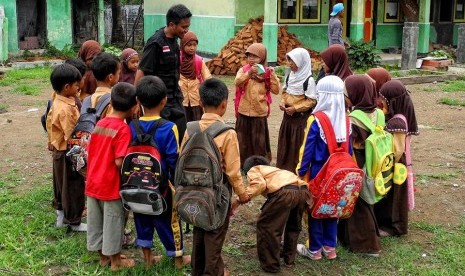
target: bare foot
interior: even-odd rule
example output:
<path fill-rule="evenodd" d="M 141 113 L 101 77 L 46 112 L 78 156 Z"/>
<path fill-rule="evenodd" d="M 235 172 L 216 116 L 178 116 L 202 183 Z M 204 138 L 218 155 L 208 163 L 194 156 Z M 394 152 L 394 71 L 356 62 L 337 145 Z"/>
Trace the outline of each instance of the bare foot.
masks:
<path fill-rule="evenodd" d="M 135 265 L 135 260 L 127 258 L 123 259 L 121 259 L 119 265 L 111 263 L 111 271 L 117 271 L 122 269 L 134 267 Z"/>
<path fill-rule="evenodd" d="M 150 262 L 151 263 L 146 263 L 146 269 L 148 269 L 152 266 L 157 264 L 162 260 L 162 256 L 160 255 L 156 255 L 158 256 L 152 256 Z"/>
<path fill-rule="evenodd" d="M 175 265 L 177 269 L 181 269 L 185 266 L 189 265 L 191 262 L 191 256 L 189 255 L 185 255 L 181 257 L 175 257 Z"/>
<path fill-rule="evenodd" d="M 100 266 L 105 267 L 109 266 L 111 262 L 110 263 L 110 258 L 107 256 L 101 255 L 99 263 Z"/>
<path fill-rule="evenodd" d="M 228 271 L 225 267 L 224 270 L 224 276 L 229 276 L 230 274 L 229 269 Z"/>

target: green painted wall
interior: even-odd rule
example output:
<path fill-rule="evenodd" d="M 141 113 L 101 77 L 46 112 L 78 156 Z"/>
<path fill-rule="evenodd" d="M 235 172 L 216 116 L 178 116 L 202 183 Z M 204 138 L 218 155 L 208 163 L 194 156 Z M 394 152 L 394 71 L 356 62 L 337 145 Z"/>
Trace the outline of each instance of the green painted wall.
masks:
<path fill-rule="evenodd" d="M 189 29 L 195 33 L 199 40 L 198 51 L 216 54 L 220 51 L 222 47 L 226 44 L 228 40 L 234 36 L 235 32 L 234 26 L 235 26 L 235 17 L 222 17 L 196 16 L 194 15 L 191 19 L 191 24 Z M 153 35 L 156 30 L 166 25 L 166 16 L 161 14 L 144 14 L 144 36 L 146 40 Z"/>
<path fill-rule="evenodd" d="M 288 32 L 295 34 L 298 39 L 306 46 L 314 50 L 318 51 L 322 51 L 328 47 L 328 37 L 327 39 L 328 28 L 326 24 L 312 24 L 311 26 L 305 25 L 288 25 Z"/>
<path fill-rule="evenodd" d="M 48 39 L 52 45 L 59 49 L 63 49 L 64 46 L 73 42 L 72 33 L 73 33 L 72 29 L 71 0 L 47 0 L 47 35 Z"/>
<path fill-rule="evenodd" d="M 0 62 L 3 64 L 8 58 L 8 20 L 5 16 L 0 22 L 0 28 L 2 31 L 0 38 Z"/>
<path fill-rule="evenodd" d="M 401 47 L 402 45 L 403 22 L 399 24 L 378 24 L 376 28 L 376 47 L 380 49 L 388 48 L 388 47 L 392 46 Z"/>
<path fill-rule="evenodd" d="M 235 1 L 231 0 L 201 0 L 203 1 L 195 0 L 171 1 L 152 1 L 144 1 L 144 14 L 165 14 L 171 6 L 176 4 L 181 3 L 186 6 L 190 10 L 193 15 L 220 16 L 235 16 Z"/>
<path fill-rule="evenodd" d="M 264 1 L 262 0 L 236 0 L 235 2 L 236 16 L 236 24 L 240 25 L 244 25 L 247 24 L 250 18 L 256 18 L 264 15 Z"/>
<path fill-rule="evenodd" d="M 16 1 L 12 0 L 0 0 L 0 5 L 4 6 L 5 14 L 8 20 L 8 51 L 11 53 L 17 53 L 19 50 L 18 43 L 17 20 L 16 5 Z"/>

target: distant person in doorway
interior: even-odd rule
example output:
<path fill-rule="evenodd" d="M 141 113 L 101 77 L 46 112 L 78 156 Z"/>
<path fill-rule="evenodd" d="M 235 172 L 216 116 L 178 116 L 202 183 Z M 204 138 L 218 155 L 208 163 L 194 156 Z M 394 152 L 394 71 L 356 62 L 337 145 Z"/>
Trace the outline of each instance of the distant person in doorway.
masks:
<path fill-rule="evenodd" d="M 338 3 L 333 6 L 333 9 L 330 15 L 331 17 L 328 24 L 328 40 L 329 46 L 333 45 L 334 44 L 338 44 L 343 46 L 350 47 L 348 43 L 344 41 L 342 36 L 343 30 L 342 26 L 341 19 L 344 15 L 344 7 L 343 3 Z"/>

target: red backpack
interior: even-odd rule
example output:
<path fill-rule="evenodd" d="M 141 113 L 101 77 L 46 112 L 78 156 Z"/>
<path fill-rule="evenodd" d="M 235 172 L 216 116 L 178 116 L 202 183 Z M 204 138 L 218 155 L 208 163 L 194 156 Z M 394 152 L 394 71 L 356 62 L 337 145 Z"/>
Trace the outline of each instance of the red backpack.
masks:
<path fill-rule="evenodd" d="M 331 218 L 340 218 L 344 219 L 351 216 L 360 192 L 362 185 L 364 174 L 352 157 L 348 152 L 349 130 L 350 125 L 348 116 L 346 117 L 347 131 L 347 139 L 338 146 L 330 120 L 324 112 L 317 112 L 313 114 L 318 120 L 324 132 L 326 139 L 330 156 L 314 179 L 309 181 L 309 189 L 313 196 L 313 206 L 311 209 L 311 216 L 318 219 Z"/>
<path fill-rule="evenodd" d="M 235 115 L 237 119 L 240 101 L 242 97 L 245 93 L 247 84 L 249 80 L 247 80 L 240 86 L 236 86 L 236 91 L 234 100 L 235 114 Z M 271 87 L 271 80 L 270 82 L 271 71 L 268 69 L 266 69 L 264 81 L 265 85 L 266 93 L 266 97 L 268 109 L 267 116 L 268 117 L 270 113 L 270 106 L 272 102 L 272 99 L 270 91 Z M 246 73 L 250 70 L 251 66 L 247 63 L 242 69 L 244 73 Z"/>
<path fill-rule="evenodd" d="M 196 54 L 195 55 L 194 59 L 195 65 L 195 70 L 196 76 L 200 83 L 204 82 L 203 81 L 202 72 L 203 61 L 202 57 Z M 182 62 L 183 58 L 183 53 L 181 50 L 180 55 L 180 62 Z"/>

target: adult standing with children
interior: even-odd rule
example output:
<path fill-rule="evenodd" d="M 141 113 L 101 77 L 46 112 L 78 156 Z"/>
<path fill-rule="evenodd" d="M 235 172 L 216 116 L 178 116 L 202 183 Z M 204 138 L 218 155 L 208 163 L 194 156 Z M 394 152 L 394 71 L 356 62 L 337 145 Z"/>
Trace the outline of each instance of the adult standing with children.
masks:
<path fill-rule="evenodd" d="M 333 9 L 330 15 L 331 17 L 328 24 L 328 42 L 329 46 L 333 45 L 334 44 L 338 44 L 344 46 L 346 44 L 343 39 L 342 36 L 343 31 L 342 24 L 340 19 L 344 16 L 344 7 L 343 3 L 338 3 L 333 6 Z"/>
<path fill-rule="evenodd" d="M 175 123 L 179 131 L 180 137 L 183 137 L 186 127 L 186 119 L 183 107 L 183 97 L 178 83 L 180 76 L 180 49 L 176 38 L 182 39 L 188 31 L 192 14 L 188 8 L 181 4 L 171 6 L 166 15 L 166 26 L 157 30 L 153 36 L 149 38 L 144 48 L 139 67 L 135 79 L 135 85 L 144 75 L 154 75 L 159 77 L 166 84 L 168 101 L 161 113 L 162 117 Z"/>

